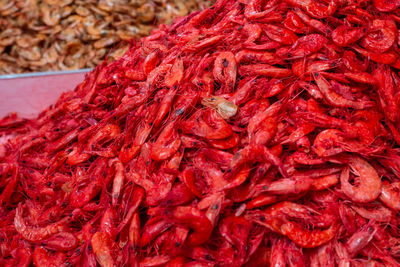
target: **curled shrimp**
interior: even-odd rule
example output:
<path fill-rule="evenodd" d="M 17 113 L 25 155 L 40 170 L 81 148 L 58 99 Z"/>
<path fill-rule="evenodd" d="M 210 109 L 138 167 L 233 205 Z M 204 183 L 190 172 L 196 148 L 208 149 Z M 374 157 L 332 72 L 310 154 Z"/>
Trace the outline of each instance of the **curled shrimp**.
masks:
<path fill-rule="evenodd" d="M 223 88 L 223 92 L 232 92 L 235 86 L 237 73 L 237 65 L 236 61 L 235 56 L 232 52 L 221 52 L 217 57 L 215 60 L 214 65 L 213 74 L 216 80 L 225 85 L 225 88 Z"/>
<path fill-rule="evenodd" d="M 376 171 L 368 162 L 363 159 L 359 157 L 349 157 L 349 165 L 353 171 L 357 175 L 356 181 L 358 181 L 358 186 L 353 186 L 349 181 L 350 174 L 348 166 L 343 170 L 340 178 L 342 191 L 351 199 L 356 202 L 365 203 L 370 202 L 376 199 L 381 193 L 382 183 Z"/>
<path fill-rule="evenodd" d="M 298 38 L 296 34 L 291 31 L 281 27 L 275 25 L 267 24 L 263 26 L 263 27 L 266 34 L 269 38 L 275 41 L 283 44 L 290 45 L 294 43 Z"/>
<path fill-rule="evenodd" d="M 299 38 L 293 45 L 286 54 L 288 58 L 299 58 L 307 56 L 316 52 L 323 48 L 327 43 L 328 41 L 325 37 L 319 34 L 310 34 Z"/>
<path fill-rule="evenodd" d="M 269 14 L 276 8 L 277 0 L 273 0 L 269 2 L 265 7 L 264 5 L 265 10 L 261 11 L 259 11 L 263 5 L 264 0 L 250 0 L 246 6 L 245 9 L 244 13 L 245 17 L 249 19 L 250 20 L 263 18 Z"/>
<path fill-rule="evenodd" d="M 163 130 L 160 134 L 156 142 L 152 144 L 151 151 L 151 158 L 158 161 L 167 159 L 176 153 L 181 145 L 181 141 L 179 135 L 176 130 L 175 122 L 170 122 Z"/>
<path fill-rule="evenodd" d="M 29 241 L 35 242 L 40 241 L 49 237 L 57 233 L 67 230 L 67 223 L 72 220 L 69 216 L 66 217 L 57 222 L 48 225 L 44 227 L 34 227 L 28 226 L 23 218 L 23 209 L 21 204 L 17 207 L 14 221 L 14 225 L 17 232 L 21 234 L 23 238 Z"/>
<path fill-rule="evenodd" d="M 189 120 L 182 123 L 181 126 L 183 131 L 186 132 L 191 133 L 197 136 L 203 137 L 209 139 L 224 139 L 229 137 L 233 134 L 232 128 L 219 114 L 216 110 L 207 109 L 205 110 L 199 110 L 194 114 L 192 116 Z"/>
<path fill-rule="evenodd" d="M 52 267 L 63 266 L 66 260 L 66 254 L 62 252 L 55 253 L 51 253 L 51 254 L 45 249 L 39 246 L 36 246 L 34 250 L 32 260 L 33 258 L 33 265 L 36 266 L 45 266 Z"/>
<path fill-rule="evenodd" d="M 331 36 L 334 43 L 339 46 L 347 46 L 357 41 L 362 37 L 364 36 L 366 32 L 366 28 L 354 28 L 346 25 L 342 25 L 338 27 L 333 31 Z"/>
<path fill-rule="evenodd" d="M 351 107 L 355 109 L 363 109 L 374 106 L 376 102 L 370 101 L 361 101 L 363 100 L 356 101 L 350 100 L 338 94 L 331 88 L 332 86 L 322 75 L 318 73 L 314 73 L 314 79 L 321 92 L 329 103 L 336 106 L 341 107 Z"/>
<path fill-rule="evenodd" d="M 367 57 L 365 57 L 363 61 L 359 60 L 354 52 L 350 51 L 345 51 L 343 54 L 343 56 L 342 61 L 347 68 L 351 71 L 358 71 L 362 72 L 367 70 L 369 63 L 369 58 Z"/>
<path fill-rule="evenodd" d="M 232 136 L 225 139 L 215 140 L 209 140 L 209 144 L 213 147 L 217 149 L 223 150 L 232 148 L 236 146 L 239 142 L 240 137 L 239 136 L 238 134 L 234 133 L 233 132 Z"/>
<path fill-rule="evenodd" d="M 400 182 L 394 182 L 392 183 L 383 183 L 381 192 L 380 199 L 385 205 L 392 209 L 396 210 L 400 210 Z"/>
<path fill-rule="evenodd" d="M 296 33 L 303 33 L 307 31 L 307 27 L 296 13 L 292 11 L 290 11 L 286 13 L 286 16 L 283 22 L 283 25 L 288 29 Z"/>
<path fill-rule="evenodd" d="M 316 230 L 310 231 L 305 229 L 301 227 L 296 223 L 292 222 L 287 222 L 281 226 L 281 233 L 286 236 L 296 244 L 301 247 L 306 248 L 310 248 L 317 247 L 328 242 L 333 239 L 336 234 L 338 228 L 336 224 L 333 224 L 328 228 L 324 230 Z"/>
<path fill-rule="evenodd" d="M 121 130 L 120 127 L 114 124 L 108 124 L 103 127 L 95 134 L 88 141 L 87 148 L 88 152 L 94 152 L 99 153 L 104 156 L 107 157 L 114 156 L 114 152 L 110 151 L 109 153 L 107 152 L 108 148 L 105 152 L 99 151 L 94 151 L 98 145 L 100 145 L 102 142 L 107 141 L 115 137 L 120 134 Z"/>
<path fill-rule="evenodd" d="M 375 19 L 369 29 L 367 34 L 361 41 L 361 45 L 368 50 L 375 51 L 382 53 L 386 51 L 393 45 L 396 40 L 397 32 L 397 28 L 396 24 L 393 20 L 387 19 Z"/>
<path fill-rule="evenodd" d="M 19 247 L 15 249 L 9 254 L 13 257 L 12 258 L 2 262 L 4 265 L 4 267 L 28 267 L 31 265 L 32 259 L 32 252 L 30 248 L 28 247 Z"/>
<path fill-rule="evenodd" d="M 328 5 L 326 5 L 322 2 L 313 0 L 308 0 L 304 1 L 300 0 L 285 0 L 285 2 L 292 5 L 301 7 L 303 9 L 312 16 L 316 18 L 320 19 L 328 17 L 332 15 L 336 12 L 337 6 L 337 1 L 333 0 L 330 0 Z"/>
<path fill-rule="evenodd" d="M 202 105 L 218 110 L 217 111 L 222 118 L 227 119 L 228 119 L 236 115 L 238 111 L 238 106 L 222 97 L 218 96 L 209 96 L 211 97 L 206 97 L 201 100 Z"/>
<path fill-rule="evenodd" d="M 209 219 L 202 212 L 195 208 L 187 206 L 178 206 L 171 212 L 171 216 L 179 223 L 186 225 L 192 229 L 193 231 L 187 240 L 187 244 L 191 246 L 196 246 L 201 244 L 208 240 L 211 234 L 213 228 L 211 223 Z"/>
<path fill-rule="evenodd" d="M 383 12 L 389 12 L 394 10 L 400 7 L 400 1 L 396 0 L 385 1 L 383 0 L 373 0 L 372 2 L 375 8 L 380 11 Z"/>

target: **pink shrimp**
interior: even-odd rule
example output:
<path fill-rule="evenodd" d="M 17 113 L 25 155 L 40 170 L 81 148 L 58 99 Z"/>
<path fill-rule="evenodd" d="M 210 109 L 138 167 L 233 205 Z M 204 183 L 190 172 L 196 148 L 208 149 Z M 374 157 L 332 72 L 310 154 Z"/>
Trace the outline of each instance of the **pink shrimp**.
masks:
<path fill-rule="evenodd" d="M 363 159 L 359 157 L 349 157 L 349 165 L 354 172 L 357 176 L 356 181 L 359 181 L 357 186 L 352 185 L 349 181 L 349 168 L 347 167 L 343 170 L 340 178 L 342 191 L 351 199 L 356 202 L 364 203 L 374 201 L 381 193 L 382 183 L 376 171 L 368 162 Z"/>
<path fill-rule="evenodd" d="M 361 229 L 352 235 L 345 244 L 345 246 L 350 256 L 354 256 L 368 244 L 373 238 L 376 231 L 376 230 L 373 225 L 373 221 L 370 221 L 370 223 L 361 228 Z"/>
<path fill-rule="evenodd" d="M 383 183 L 381 192 L 380 199 L 385 205 L 392 209 L 396 210 L 400 210 L 400 182 L 386 183 L 387 182 Z"/>
<path fill-rule="evenodd" d="M 122 255 L 117 244 L 115 243 L 107 233 L 101 232 L 96 232 L 91 239 L 91 244 L 93 251 L 100 266 L 105 267 L 122 266 Z"/>

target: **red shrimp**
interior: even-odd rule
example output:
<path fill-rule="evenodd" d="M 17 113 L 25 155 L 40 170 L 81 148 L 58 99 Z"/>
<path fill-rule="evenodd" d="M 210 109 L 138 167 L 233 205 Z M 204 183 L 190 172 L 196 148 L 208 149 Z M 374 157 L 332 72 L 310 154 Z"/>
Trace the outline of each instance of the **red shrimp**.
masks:
<path fill-rule="evenodd" d="M 129 237 L 128 235 L 130 245 L 134 248 L 135 248 L 139 245 L 140 235 L 140 218 L 138 213 L 136 211 L 132 216 L 131 225 L 130 223 L 129 230 Z"/>
<path fill-rule="evenodd" d="M 262 11 L 259 11 L 263 5 L 263 0 L 249 0 L 245 8 L 244 13 L 245 17 L 249 19 L 249 20 L 253 20 L 263 18 L 268 15 L 276 8 L 277 0 L 273 0 L 268 3 L 265 7 L 266 9 Z"/>
<path fill-rule="evenodd" d="M 298 38 L 296 34 L 295 34 L 291 31 L 281 27 L 269 24 L 267 24 L 263 26 L 263 27 L 267 36 L 273 40 L 283 44 L 288 45 L 293 44 Z"/>
<path fill-rule="evenodd" d="M 343 54 L 343 56 L 342 61 L 347 68 L 351 71 L 358 71 L 362 72 L 367 70 L 369 63 L 369 58 L 367 57 L 365 57 L 363 61 L 359 60 L 354 52 L 346 50 Z"/>
<path fill-rule="evenodd" d="M 288 29 L 296 33 L 303 33 L 307 32 L 307 27 L 296 13 L 292 11 L 290 11 L 286 13 L 286 16 L 283 22 L 283 25 Z"/>
<path fill-rule="evenodd" d="M 363 159 L 359 157 L 349 157 L 349 165 L 353 171 L 357 176 L 356 181 L 359 181 L 357 186 L 352 185 L 349 181 L 349 168 L 346 167 L 342 172 L 340 179 L 341 183 L 341 188 L 344 193 L 351 199 L 356 202 L 364 203 L 374 201 L 381 193 L 382 183 L 376 171 L 368 162 Z"/>
<path fill-rule="evenodd" d="M 212 225 L 209 219 L 201 212 L 195 208 L 186 206 L 179 206 L 174 209 L 171 213 L 172 218 L 177 222 L 186 225 L 192 229 L 193 231 L 189 236 L 186 243 L 190 246 L 196 246 L 201 244 L 207 241 L 211 235 L 212 229 Z"/>
<path fill-rule="evenodd" d="M 283 61 L 274 54 L 275 53 L 264 51 L 255 51 L 247 49 L 244 49 L 236 53 L 235 57 L 237 64 L 260 63 L 273 64 L 277 64 Z"/>
<path fill-rule="evenodd" d="M 354 256 L 368 244 L 373 238 L 376 231 L 373 225 L 373 221 L 370 221 L 370 223 L 361 228 L 361 229 L 352 235 L 345 244 L 345 246 L 350 256 Z"/>
<path fill-rule="evenodd" d="M 332 87 L 330 83 L 321 75 L 318 73 L 314 73 L 314 79 L 318 86 L 321 92 L 329 103 L 336 106 L 343 107 L 351 107 L 357 109 L 364 109 L 370 107 L 371 107 L 376 104 L 372 101 L 355 101 L 347 99 L 333 91 L 331 88 Z"/>
<path fill-rule="evenodd" d="M 354 28 L 346 25 L 342 25 L 338 27 L 333 31 L 331 36 L 334 43 L 339 46 L 343 46 L 344 47 L 356 42 L 361 38 L 364 36 L 368 29 L 364 28 Z"/>
<path fill-rule="evenodd" d="M 293 72 L 289 69 L 285 68 L 280 68 L 267 64 L 254 64 L 252 65 L 241 65 L 239 68 L 239 74 L 243 76 L 250 75 L 258 75 L 277 78 L 281 78 L 290 76 Z"/>
<path fill-rule="evenodd" d="M 308 0 L 304 1 L 294 0 L 284 0 L 289 4 L 294 6 L 298 6 L 302 8 L 308 13 L 312 16 L 320 19 L 328 17 L 332 15 L 336 12 L 337 7 L 337 3 L 333 0 L 329 1 L 329 5 L 325 5 L 323 2 Z"/>
<path fill-rule="evenodd" d="M 366 219 L 373 220 L 379 222 L 390 222 L 393 216 L 393 212 L 389 209 L 382 205 L 374 205 L 370 207 L 362 207 L 354 206 L 353 204 L 352 209 L 354 210 L 361 216 Z"/>
<path fill-rule="evenodd" d="M 170 89 L 165 95 L 160 104 L 158 110 L 157 114 L 153 122 L 154 127 L 158 127 L 170 110 L 172 105 L 173 100 L 178 90 L 179 89 Z"/>
<path fill-rule="evenodd" d="M 299 9 L 298 9 L 296 10 L 295 11 L 296 15 L 307 25 L 312 28 L 313 28 L 319 32 L 325 34 L 323 35 L 328 36 L 331 34 L 332 30 L 332 28 L 319 20 L 310 18 L 308 15 Z M 319 47 L 318 51 L 320 49 Z"/>
<path fill-rule="evenodd" d="M 234 88 L 236 83 L 237 67 L 235 56 L 232 52 L 221 52 L 217 57 L 215 60 L 214 65 L 213 74 L 216 80 L 225 85 L 225 89 L 221 91 L 225 93 L 229 92 L 232 92 Z"/>
<path fill-rule="evenodd" d="M 175 127 L 176 123 L 171 121 L 163 130 L 160 134 L 156 142 L 152 143 L 151 150 L 151 159 L 159 161 L 164 160 L 169 158 L 177 152 L 181 144 L 181 141 Z"/>
<path fill-rule="evenodd" d="M 195 135 L 209 139 L 224 139 L 232 135 L 232 127 L 219 115 L 217 111 L 208 109 L 206 110 L 199 110 L 191 117 L 189 121 L 183 122 L 181 125 L 183 131 L 195 134 Z"/>
<path fill-rule="evenodd" d="M 372 0 L 373 4 L 376 9 L 382 12 L 389 12 L 394 10 L 400 7 L 400 2 L 397 0 L 384 1 L 382 0 Z"/>
<path fill-rule="evenodd" d="M 90 180 L 86 173 L 82 175 L 78 174 L 76 176 L 76 186 L 70 194 L 69 199 L 71 206 L 76 208 L 81 207 L 86 204 L 94 197 L 100 192 L 102 185 L 102 181 L 104 180 L 106 173 L 104 172 L 105 168 L 106 170 L 107 162 L 105 158 L 100 158 L 93 162 L 91 166 L 88 170 L 88 173 L 90 173 Z"/>
<path fill-rule="evenodd" d="M 56 251 L 62 251 L 66 252 L 74 249 L 79 246 L 79 242 L 77 238 L 73 233 L 65 232 L 60 232 L 53 235 L 49 238 L 45 240 L 42 241 L 42 245 L 43 243 L 46 248 Z"/>
<path fill-rule="evenodd" d="M 67 230 L 67 225 L 71 220 L 73 218 L 68 216 L 55 223 L 52 223 L 44 227 L 34 227 L 27 225 L 27 224 L 23 217 L 23 208 L 20 203 L 17 208 L 14 220 L 14 225 L 17 232 L 20 233 L 23 238 L 29 241 L 35 242 L 40 241 L 60 232 Z"/>
<path fill-rule="evenodd" d="M 36 246 L 33 253 L 33 264 L 36 266 L 56 267 L 63 266 L 68 266 L 65 264 L 66 260 L 66 256 L 64 253 L 60 252 L 54 254 L 52 253 L 47 252 L 46 249 Z"/>
<path fill-rule="evenodd" d="M 393 45 L 396 40 L 397 32 L 397 28 L 396 24 L 393 20 L 387 19 L 374 19 L 370 27 L 367 34 L 361 41 L 361 45 L 368 50 L 375 51 L 381 53 L 383 53 L 389 49 Z"/>
<path fill-rule="evenodd" d="M 117 159 L 114 159 L 110 160 L 109 165 L 114 166 L 115 172 L 114 181 L 113 179 L 112 198 L 112 206 L 116 206 L 118 201 L 122 186 L 123 186 L 125 177 L 125 172 L 123 164 Z"/>
<path fill-rule="evenodd" d="M 31 263 L 32 259 L 32 252 L 30 248 L 26 247 L 18 247 L 11 251 L 10 256 L 13 258 L 5 260 L 4 263 L 4 267 L 29 267 Z"/>
<path fill-rule="evenodd" d="M 5 181 L 8 174 L 11 172 L 11 176 L 8 180 L 8 181 L 1 194 L 0 195 L 0 206 L 8 203 L 18 183 L 20 175 L 19 170 L 17 166 L 13 164 L 9 164 L 4 167 L 0 167 L 2 169 L 1 180 Z"/>
<path fill-rule="evenodd" d="M 168 87 L 171 88 L 174 86 L 175 86 L 180 83 L 183 78 L 184 72 L 184 64 L 182 60 L 183 59 L 178 58 L 176 59 L 175 59 L 174 63 L 169 71 L 166 75 L 164 80 L 164 84 Z M 170 101 L 167 98 L 166 102 Z"/>
<path fill-rule="evenodd" d="M 339 182 L 339 178 L 337 174 L 330 174 L 332 175 L 321 176 L 323 177 L 313 179 L 310 188 L 310 190 L 313 190 L 318 191 L 323 190 L 335 185 Z"/>
<path fill-rule="evenodd" d="M 386 183 L 384 182 L 382 186 L 381 194 L 380 196 L 380 200 L 387 206 L 392 209 L 396 210 L 400 210 L 400 182 Z"/>
<path fill-rule="evenodd" d="M 296 223 L 291 222 L 287 222 L 281 226 L 281 233 L 286 236 L 296 244 L 301 247 L 306 248 L 310 248 L 317 247 L 330 241 L 336 234 L 338 226 L 334 224 L 325 230 L 316 230 L 310 231 L 302 228 Z"/>
<path fill-rule="evenodd" d="M 97 261 L 102 267 L 121 266 L 122 264 L 122 255 L 120 252 L 119 248 L 115 242 L 111 238 L 107 233 L 101 232 L 96 232 L 91 239 L 91 245 L 94 253 L 96 257 Z"/>

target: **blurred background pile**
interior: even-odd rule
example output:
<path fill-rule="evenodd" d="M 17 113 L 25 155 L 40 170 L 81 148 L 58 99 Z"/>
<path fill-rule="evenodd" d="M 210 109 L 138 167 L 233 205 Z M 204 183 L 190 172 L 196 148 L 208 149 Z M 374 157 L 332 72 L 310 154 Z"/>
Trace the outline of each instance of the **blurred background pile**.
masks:
<path fill-rule="evenodd" d="M 0 74 L 63 70 L 70 70 L 86 68 L 91 68 L 102 62 L 108 54 L 111 59 L 120 57 L 127 48 L 129 39 L 148 35 L 155 26 L 162 23 L 171 23 L 175 17 L 186 15 L 194 10 L 202 9 L 210 5 L 213 1 L 201 0 L 66 0 L 0 0 Z"/>

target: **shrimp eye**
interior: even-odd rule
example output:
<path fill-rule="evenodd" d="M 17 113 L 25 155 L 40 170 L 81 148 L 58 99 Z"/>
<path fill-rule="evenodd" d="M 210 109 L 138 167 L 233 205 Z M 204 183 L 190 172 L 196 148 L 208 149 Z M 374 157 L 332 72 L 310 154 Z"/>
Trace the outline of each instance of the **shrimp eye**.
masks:
<path fill-rule="evenodd" d="M 225 68 L 228 67 L 229 63 L 226 59 L 223 59 L 222 64 Z"/>

